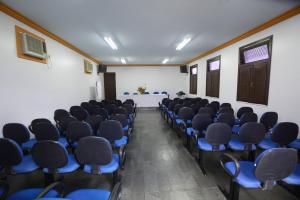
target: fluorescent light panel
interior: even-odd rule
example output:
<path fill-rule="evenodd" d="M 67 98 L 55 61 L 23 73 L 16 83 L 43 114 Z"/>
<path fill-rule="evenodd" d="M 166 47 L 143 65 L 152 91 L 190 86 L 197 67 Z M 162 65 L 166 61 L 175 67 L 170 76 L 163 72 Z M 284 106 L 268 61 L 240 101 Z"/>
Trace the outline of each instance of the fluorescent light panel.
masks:
<path fill-rule="evenodd" d="M 191 38 L 184 38 L 186 39 L 182 40 L 182 42 L 177 45 L 176 50 L 179 51 L 186 45 L 191 41 Z"/>
<path fill-rule="evenodd" d="M 126 62 L 125 58 L 122 58 L 120 59 L 122 64 L 126 64 Z"/>
<path fill-rule="evenodd" d="M 164 64 L 166 64 L 169 60 L 169 58 L 165 58 L 162 62 Z"/>
<path fill-rule="evenodd" d="M 115 42 L 109 37 L 104 37 L 104 39 L 109 45 L 113 50 L 117 50 L 118 48 Z"/>

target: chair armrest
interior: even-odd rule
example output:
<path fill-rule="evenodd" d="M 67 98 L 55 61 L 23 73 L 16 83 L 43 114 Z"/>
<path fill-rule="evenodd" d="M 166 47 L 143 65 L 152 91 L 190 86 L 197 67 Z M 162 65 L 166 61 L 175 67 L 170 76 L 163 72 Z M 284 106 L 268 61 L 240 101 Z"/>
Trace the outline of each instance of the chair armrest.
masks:
<path fill-rule="evenodd" d="M 5 200 L 7 198 L 9 191 L 9 185 L 6 181 L 0 180 L 0 187 L 4 188 L 3 189 L 3 191 L 0 197 L 0 200 Z"/>
<path fill-rule="evenodd" d="M 235 178 L 239 175 L 240 171 L 240 165 L 237 159 L 231 155 L 226 153 L 225 153 L 220 156 L 220 163 L 223 168 L 226 172 L 227 173 L 231 176 L 233 176 Z M 232 175 L 230 171 L 228 171 L 228 170 L 225 166 L 226 161 L 229 162 L 227 161 L 232 161 L 234 163 L 235 167 L 235 173 Z"/>
<path fill-rule="evenodd" d="M 63 184 L 62 182 L 58 181 L 56 182 L 55 182 L 47 186 L 43 191 L 39 193 L 35 199 L 39 199 L 44 197 L 49 191 L 62 184 Z"/>
<path fill-rule="evenodd" d="M 115 185 L 110 195 L 108 200 L 116 200 L 120 199 L 119 195 L 121 191 L 121 182 L 119 182 L 116 184 Z"/>

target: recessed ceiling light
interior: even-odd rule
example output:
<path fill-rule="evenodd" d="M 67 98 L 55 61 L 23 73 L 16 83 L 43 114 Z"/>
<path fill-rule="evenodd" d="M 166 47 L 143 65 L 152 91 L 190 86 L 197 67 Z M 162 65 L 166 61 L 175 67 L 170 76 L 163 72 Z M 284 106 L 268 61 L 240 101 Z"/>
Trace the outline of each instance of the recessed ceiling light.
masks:
<path fill-rule="evenodd" d="M 181 49 L 191 41 L 191 40 L 190 36 L 189 38 L 184 38 L 186 39 L 182 40 L 183 41 L 179 43 L 176 48 L 177 51 L 181 50 Z"/>
<path fill-rule="evenodd" d="M 122 58 L 120 59 L 122 64 L 126 64 L 126 62 L 125 58 Z"/>
<path fill-rule="evenodd" d="M 162 64 L 166 64 L 169 60 L 169 58 L 165 58 L 162 62 Z"/>
<path fill-rule="evenodd" d="M 109 45 L 113 50 L 117 50 L 118 48 L 115 42 L 109 37 L 104 37 L 104 39 Z"/>

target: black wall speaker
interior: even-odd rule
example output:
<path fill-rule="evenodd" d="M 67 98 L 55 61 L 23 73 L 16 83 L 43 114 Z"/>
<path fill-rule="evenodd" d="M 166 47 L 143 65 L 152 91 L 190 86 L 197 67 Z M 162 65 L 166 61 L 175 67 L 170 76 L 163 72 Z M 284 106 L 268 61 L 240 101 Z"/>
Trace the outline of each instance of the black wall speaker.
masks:
<path fill-rule="evenodd" d="M 184 66 L 180 66 L 180 72 L 183 73 L 188 73 L 188 70 L 186 65 L 182 65 Z"/>
<path fill-rule="evenodd" d="M 107 66 L 102 64 L 99 64 L 98 67 L 98 73 L 106 73 L 107 71 Z"/>

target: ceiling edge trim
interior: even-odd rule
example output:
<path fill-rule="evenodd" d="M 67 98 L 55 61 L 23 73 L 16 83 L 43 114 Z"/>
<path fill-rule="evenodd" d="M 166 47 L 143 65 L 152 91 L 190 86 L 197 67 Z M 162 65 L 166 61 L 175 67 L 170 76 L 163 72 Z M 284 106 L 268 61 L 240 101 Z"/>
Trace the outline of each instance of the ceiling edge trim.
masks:
<path fill-rule="evenodd" d="M 108 67 L 178 67 L 183 65 L 185 64 L 103 64 L 106 65 Z"/>

